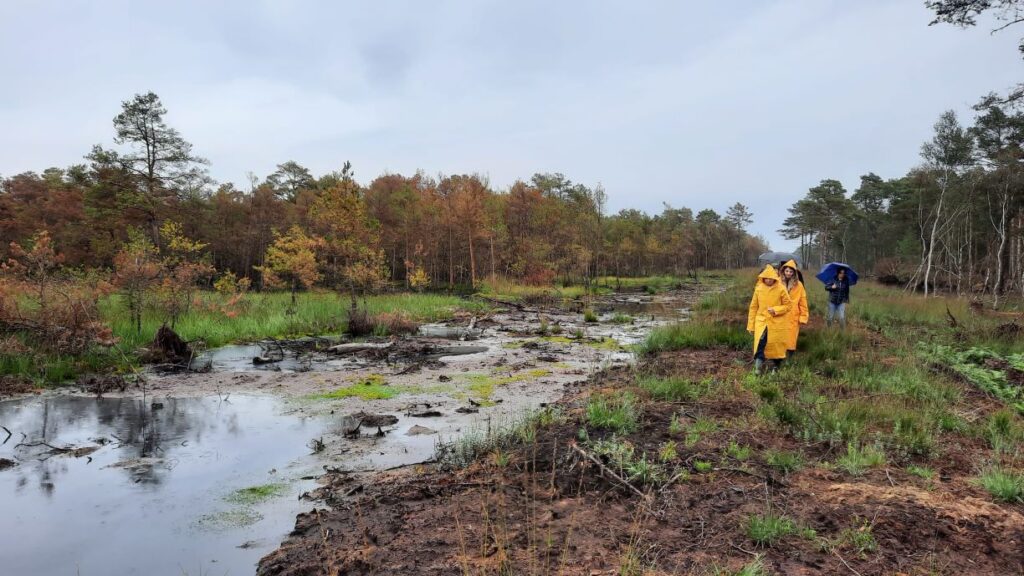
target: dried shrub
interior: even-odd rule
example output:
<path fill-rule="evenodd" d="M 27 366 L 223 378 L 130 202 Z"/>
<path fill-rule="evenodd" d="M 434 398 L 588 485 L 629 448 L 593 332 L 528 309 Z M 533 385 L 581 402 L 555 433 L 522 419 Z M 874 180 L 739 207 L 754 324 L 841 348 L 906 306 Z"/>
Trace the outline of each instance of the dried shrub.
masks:
<path fill-rule="evenodd" d="M 888 285 L 903 285 L 908 281 L 912 273 L 906 262 L 899 258 L 882 258 L 877 261 L 873 270 L 880 283 Z"/>
<path fill-rule="evenodd" d="M 375 335 L 398 335 L 415 333 L 419 329 L 419 324 L 414 321 L 406 314 L 402 312 L 384 312 L 371 317 L 370 322 L 373 328 L 372 330 Z"/>
<path fill-rule="evenodd" d="M 111 329 L 101 321 L 98 306 L 99 299 L 113 291 L 111 285 L 98 274 L 76 275 L 60 268 L 62 257 L 54 251 L 49 235 L 44 231 L 33 236 L 30 248 L 24 248 L 15 242 L 11 244 L 11 257 L 0 266 L 0 331 L 10 336 L 19 335 L 29 340 L 34 348 L 60 353 L 78 354 L 95 345 L 110 346 L 115 342 Z M 13 342 L 5 339 L 5 345 L 12 346 Z"/>

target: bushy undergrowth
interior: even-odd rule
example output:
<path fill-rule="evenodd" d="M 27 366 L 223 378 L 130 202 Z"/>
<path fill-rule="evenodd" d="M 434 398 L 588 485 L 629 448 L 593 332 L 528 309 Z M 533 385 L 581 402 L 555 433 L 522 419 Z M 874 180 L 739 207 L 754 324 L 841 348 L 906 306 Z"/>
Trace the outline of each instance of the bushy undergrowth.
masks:
<path fill-rule="evenodd" d="M 1016 383 L 1011 383 L 1008 377 L 1008 371 L 1024 372 L 1024 354 L 1011 354 L 1004 356 L 986 348 L 972 347 L 962 350 L 957 350 L 950 346 L 935 344 L 920 343 L 917 348 L 918 355 L 927 362 L 947 368 L 966 380 L 1013 406 L 1024 414 L 1024 387 Z"/>

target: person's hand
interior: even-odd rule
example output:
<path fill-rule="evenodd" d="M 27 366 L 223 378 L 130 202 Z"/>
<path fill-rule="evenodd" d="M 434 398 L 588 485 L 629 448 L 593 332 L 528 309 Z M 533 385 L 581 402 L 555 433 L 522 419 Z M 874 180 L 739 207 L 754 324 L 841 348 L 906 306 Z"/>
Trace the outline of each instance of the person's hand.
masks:
<path fill-rule="evenodd" d="M 747 332 L 752 335 L 753 335 L 755 331 L 752 329 L 748 329 Z"/>
<path fill-rule="evenodd" d="M 767 311 L 770 315 L 775 316 L 775 311 L 773 307 L 769 307 L 767 310 Z"/>

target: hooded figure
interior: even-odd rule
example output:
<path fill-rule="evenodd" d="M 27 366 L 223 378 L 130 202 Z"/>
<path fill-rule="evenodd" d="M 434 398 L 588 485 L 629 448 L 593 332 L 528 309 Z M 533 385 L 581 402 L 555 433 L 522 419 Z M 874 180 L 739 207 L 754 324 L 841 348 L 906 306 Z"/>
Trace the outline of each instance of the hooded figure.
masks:
<path fill-rule="evenodd" d="M 754 336 L 753 345 L 755 356 L 755 366 L 760 369 L 764 359 L 773 360 L 777 366 L 786 356 L 791 321 L 788 315 L 792 303 L 788 292 L 780 281 L 780 277 L 771 265 L 767 265 L 758 277 L 758 281 L 753 294 L 749 309 L 747 329 Z"/>
<path fill-rule="evenodd" d="M 789 331 L 787 341 L 787 351 L 796 351 L 800 326 L 808 323 L 809 313 L 806 292 L 795 260 L 790 260 L 782 265 L 782 284 L 787 288 L 792 305 L 787 315 L 789 319 Z M 785 268 L 790 268 L 794 271 L 792 278 L 786 279 Z"/>

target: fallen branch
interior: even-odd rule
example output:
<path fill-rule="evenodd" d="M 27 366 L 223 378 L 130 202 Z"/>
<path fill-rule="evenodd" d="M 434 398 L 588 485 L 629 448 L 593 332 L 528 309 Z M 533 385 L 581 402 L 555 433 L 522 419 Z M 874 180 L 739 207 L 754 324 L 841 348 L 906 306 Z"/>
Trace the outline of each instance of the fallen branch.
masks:
<path fill-rule="evenodd" d="M 606 475 L 619 482 L 624 487 L 628 488 L 633 492 L 641 497 L 645 502 L 650 499 L 649 495 L 644 493 L 627 480 L 623 478 L 605 465 L 597 458 L 584 450 L 574 443 L 569 446 L 578 453 L 593 463 Z"/>
<path fill-rule="evenodd" d="M 56 453 L 67 453 L 72 451 L 75 449 L 72 447 L 60 447 L 54 446 L 44 441 L 29 443 L 22 442 L 15 445 L 14 448 L 16 449 L 20 447 L 31 447 L 44 446 L 50 449 L 51 452 Z"/>
<path fill-rule="evenodd" d="M 12 434 L 10 430 L 4 426 L 0 425 L 0 429 L 1 427 L 7 434 L 7 436 L 2 444 L 6 444 L 10 439 L 12 436 Z"/>
<path fill-rule="evenodd" d="M 854 569 L 850 564 L 848 564 L 846 560 L 833 548 L 832 551 L 835 556 L 842 562 L 844 566 L 850 570 L 854 575 L 859 576 L 863 576 L 859 572 Z"/>
<path fill-rule="evenodd" d="M 393 346 L 395 342 L 391 341 L 392 342 L 380 343 L 371 343 L 367 342 L 363 343 L 347 343 L 335 345 L 328 348 L 329 351 L 339 354 L 345 354 L 371 350 L 382 350 L 387 349 Z"/>

